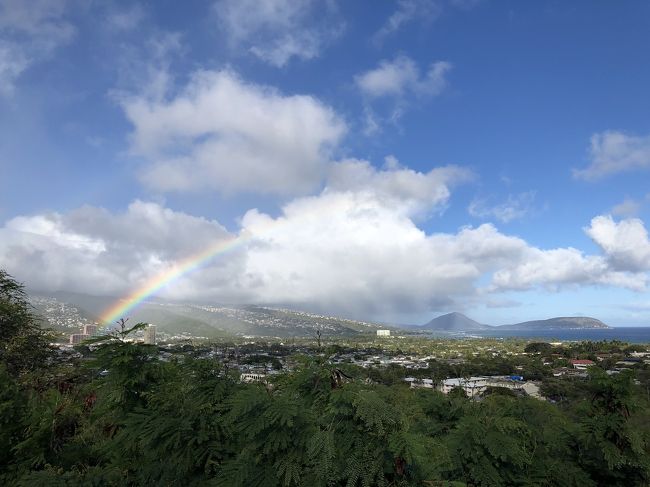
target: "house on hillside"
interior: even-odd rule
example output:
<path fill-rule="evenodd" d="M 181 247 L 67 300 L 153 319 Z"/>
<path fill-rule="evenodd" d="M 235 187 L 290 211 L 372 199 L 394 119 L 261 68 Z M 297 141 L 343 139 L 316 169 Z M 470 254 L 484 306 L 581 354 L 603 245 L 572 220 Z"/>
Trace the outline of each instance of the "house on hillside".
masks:
<path fill-rule="evenodd" d="M 483 376 L 464 378 L 451 378 L 443 380 L 440 384 L 438 389 L 446 395 L 454 388 L 461 387 L 470 398 L 481 394 L 489 387 L 497 387 L 511 389 L 518 389 L 522 388 L 523 382 L 523 377 L 514 375 L 512 376 Z"/>
<path fill-rule="evenodd" d="M 240 381 L 243 382 L 247 383 L 258 382 L 265 382 L 266 380 L 266 374 L 260 373 L 242 373 L 240 376 Z"/>
<path fill-rule="evenodd" d="M 581 370 L 585 370 L 589 367 L 595 365 L 595 364 L 592 360 L 584 359 L 579 359 L 577 360 L 571 360 L 570 362 L 574 369 Z"/>
<path fill-rule="evenodd" d="M 554 377 L 560 377 L 562 376 L 572 378 L 587 378 L 587 374 L 586 369 L 580 369 L 564 367 L 553 369 L 552 373 Z"/>

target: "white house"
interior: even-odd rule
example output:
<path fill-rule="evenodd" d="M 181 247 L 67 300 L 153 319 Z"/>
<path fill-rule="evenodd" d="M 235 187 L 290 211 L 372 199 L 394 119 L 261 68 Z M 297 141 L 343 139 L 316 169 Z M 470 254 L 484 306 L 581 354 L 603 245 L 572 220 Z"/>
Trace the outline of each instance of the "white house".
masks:
<path fill-rule="evenodd" d="M 242 373 L 240 376 L 240 381 L 243 382 L 249 383 L 256 382 L 264 382 L 266 379 L 266 374 L 256 373 Z"/>
<path fill-rule="evenodd" d="M 511 389 L 519 389 L 523 387 L 523 382 L 519 376 L 476 376 L 478 377 L 460 378 L 452 378 L 443 380 L 438 389 L 446 395 L 455 387 L 461 387 L 469 397 L 473 397 L 482 393 L 489 387 L 501 387 Z"/>

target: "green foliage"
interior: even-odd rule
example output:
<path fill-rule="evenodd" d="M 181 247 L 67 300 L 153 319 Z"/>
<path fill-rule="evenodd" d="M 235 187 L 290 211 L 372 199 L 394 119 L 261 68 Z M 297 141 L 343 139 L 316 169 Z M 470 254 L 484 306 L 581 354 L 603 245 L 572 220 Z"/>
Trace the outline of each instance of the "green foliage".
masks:
<path fill-rule="evenodd" d="M 540 353 L 544 354 L 552 352 L 553 347 L 551 344 L 543 342 L 533 342 L 524 347 L 524 352 L 529 353 Z"/>
<path fill-rule="evenodd" d="M 524 475 L 526 465 L 531 462 L 531 449 L 530 432 L 525 423 L 518 419 L 506 416 L 498 408 L 476 407 L 469 409 L 466 415 L 462 418 L 447 439 L 448 449 L 455 452 L 450 473 L 454 478 L 476 485 L 493 486 L 512 485 Z"/>
<path fill-rule="evenodd" d="M 34 373 L 47 364 L 52 355 L 52 349 L 48 344 L 51 338 L 50 333 L 46 330 L 42 329 L 27 300 L 23 285 L 19 283 L 3 270 L 0 268 L 0 361 L 11 376 L 16 377 Z"/>
<path fill-rule="evenodd" d="M 131 328 L 127 328 L 125 320 L 120 320 L 118 329 L 107 335 L 97 337 L 89 341 L 97 347 L 87 367 L 100 377 L 94 382 L 97 390 L 102 392 L 100 405 L 123 412 L 128 412 L 139 406 L 145 406 L 148 388 L 157 381 L 160 369 L 158 365 L 158 350 L 156 346 L 127 341 L 129 335 L 145 327 L 146 323 L 139 323 Z"/>
<path fill-rule="evenodd" d="M 142 324 L 130 328 L 121 320 L 115 332 L 88 342 L 80 367 L 74 361 L 58 364 L 48 359 L 33 367 L 4 359 L 0 366 L 0 484 L 26 486 L 302 486 L 597 486 L 641 486 L 650 484 L 650 396 L 647 392 L 650 374 L 645 368 L 611 377 L 595 367 L 587 379 L 550 378 L 539 356 L 495 356 L 492 352 L 470 357 L 462 364 L 431 360 L 428 369 L 410 370 L 398 366 L 365 370 L 350 364 L 334 364 L 326 354 L 292 356 L 290 370 L 273 376 L 269 383 L 240 384 L 226 362 L 200 356 L 200 349 L 187 345 L 181 353 L 161 358 L 158 347 L 129 340 Z M 470 399 L 461 388 L 446 395 L 430 389 L 410 389 L 402 379 L 407 373 L 439 380 L 450 375 L 461 376 L 488 370 L 539 371 L 543 393 L 558 402 L 554 403 L 509 394 L 496 387 L 483 397 Z M 20 287 L 4 276 L 8 291 L 4 306 L 13 317 L 4 333 L 37 333 Z M 565 347 L 567 356 L 626 348 L 622 343 L 595 343 Z M 285 350 L 270 345 L 259 354 L 259 344 L 243 345 L 253 363 L 266 363 Z M 353 349 L 328 345 L 319 351 L 353 353 Z"/>
<path fill-rule="evenodd" d="M 586 399 L 588 396 L 588 392 L 585 381 L 579 379 L 557 378 L 550 378 L 542 383 L 540 391 L 543 396 L 557 403 L 569 403 L 573 404 L 577 401 Z"/>
<path fill-rule="evenodd" d="M 505 387 L 491 386 L 486 388 L 482 394 L 483 398 L 491 395 L 498 395 L 511 397 L 515 397 L 516 395 L 513 390 Z"/>
<path fill-rule="evenodd" d="M 16 464 L 16 458 L 12 449 L 13 445 L 20 441 L 22 434 L 24 415 L 27 403 L 27 399 L 25 394 L 19 387 L 14 380 L 8 373 L 5 366 L 0 363 L 0 481 L 12 469 L 11 466 Z"/>
<path fill-rule="evenodd" d="M 111 444 L 111 451 L 132 451 L 133 455 L 126 457 L 122 455 L 114 457 L 113 462 L 123 471 L 128 471 L 131 478 L 144 485 L 171 485 L 179 478 L 184 478 L 184 485 L 199 483 L 204 476 L 215 474 L 218 465 L 230 454 L 226 435 L 223 429 L 224 398 L 228 397 L 233 387 L 232 380 L 220 376 L 220 368 L 203 361 L 190 361 L 177 365 L 161 365 L 159 384 L 153 384 L 147 394 L 146 408 L 141 406 L 135 408 L 124 419 Z"/>
<path fill-rule="evenodd" d="M 24 439 L 16 444 L 14 448 L 18 463 L 29 469 L 38 469 L 59 462 L 63 465 L 69 465 L 75 462 L 74 442 L 82 412 L 82 405 L 74 393 L 62 393 L 55 389 L 51 389 L 41 394 L 32 394 L 28 408 L 29 414 L 26 418 L 25 424 L 26 428 Z"/>
<path fill-rule="evenodd" d="M 633 392 L 633 376 L 629 371 L 613 376 L 609 376 L 595 368 L 590 373 L 589 388 L 592 394 L 590 403 L 582 408 L 581 429 L 579 437 L 581 448 L 580 462 L 592 473 L 594 479 L 600 484 L 613 485 L 630 485 L 630 483 L 647 484 L 650 480 L 650 460 L 648 456 L 650 443 L 650 436 L 647 428 L 635 428 L 629 420 L 637 406 Z"/>

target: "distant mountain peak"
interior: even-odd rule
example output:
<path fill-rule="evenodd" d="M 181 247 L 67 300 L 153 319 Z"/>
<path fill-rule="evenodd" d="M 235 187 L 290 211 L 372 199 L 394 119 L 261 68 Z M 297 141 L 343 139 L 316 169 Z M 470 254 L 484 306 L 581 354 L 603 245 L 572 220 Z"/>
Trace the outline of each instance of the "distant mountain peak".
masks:
<path fill-rule="evenodd" d="M 426 324 L 422 326 L 422 329 L 438 331 L 462 331 L 481 330 L 489 328 L 489 326 L 480 323 L 459 312 L 451 312 L 437 317 L 433 319 Z"/>

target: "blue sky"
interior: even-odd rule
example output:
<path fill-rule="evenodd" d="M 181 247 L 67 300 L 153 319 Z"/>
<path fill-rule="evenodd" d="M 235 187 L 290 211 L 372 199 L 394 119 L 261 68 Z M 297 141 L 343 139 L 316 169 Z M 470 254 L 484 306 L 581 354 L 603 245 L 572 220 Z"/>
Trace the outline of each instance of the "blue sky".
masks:
<path fill-rule="evenodd" d="M 591 315 L 616 325 L 650 324 L 650 298 L 647 293 L 650 247 L 645 224 L 650 214 L 650 50 L 650 5 L 646 2 L 532 2 L 476 0 L 405 0 L 389 2 L 287 0 L 99 3 L 76 0 L 0 1 L 0 264 L 30 286 L 121 295 L 216 241 L 248 236 L 235 254 L 214 259 L 197 272 L 169 285 L 162 293 L 167 298 L 285 305 L 361 318 L 417 322 L 446 311 L 460 310 L 479 320 L 495 324 L 561 315 Z"/>

